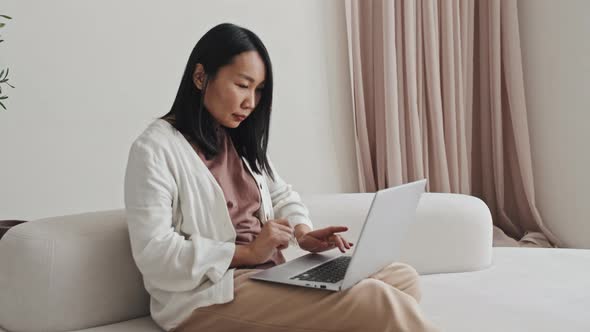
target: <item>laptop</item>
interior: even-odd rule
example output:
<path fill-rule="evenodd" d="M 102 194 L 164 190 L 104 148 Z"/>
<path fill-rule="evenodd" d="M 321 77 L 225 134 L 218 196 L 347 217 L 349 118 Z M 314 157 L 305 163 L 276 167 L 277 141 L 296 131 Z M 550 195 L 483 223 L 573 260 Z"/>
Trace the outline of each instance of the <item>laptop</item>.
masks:
<path fill-rule="evenodd" d="M 378 191 L 374 196 L 353 253 L 349 254 L 343 254 L 336 249 L 320 253 L 310 253 L 285 263 L 260 272 L 249 277 L 252 279 L 334 291 L 346 290 L 365 278 L 377 272 L 384 267 L 399 260 L 402 241 L 405 237 L 410 225 L 415 221 L 417 208 L 421 195 L 425 192 L 426 179 Z"/>

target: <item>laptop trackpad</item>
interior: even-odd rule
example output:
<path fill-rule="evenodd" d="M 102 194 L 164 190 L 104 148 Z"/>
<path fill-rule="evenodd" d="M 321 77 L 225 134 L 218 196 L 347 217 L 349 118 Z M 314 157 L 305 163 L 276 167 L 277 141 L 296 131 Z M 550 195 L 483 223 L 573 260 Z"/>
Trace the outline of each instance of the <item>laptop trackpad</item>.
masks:
<path fill-rule="evenodd" d="M 334 249 L 326 252 L 315 254 L 307 254 L 285 263 L 260 272 L 250 277 L 254 279 L 269 280 L 276 280 L 287 279 L 332 259 L 341 255 L 339 251 Z"/>

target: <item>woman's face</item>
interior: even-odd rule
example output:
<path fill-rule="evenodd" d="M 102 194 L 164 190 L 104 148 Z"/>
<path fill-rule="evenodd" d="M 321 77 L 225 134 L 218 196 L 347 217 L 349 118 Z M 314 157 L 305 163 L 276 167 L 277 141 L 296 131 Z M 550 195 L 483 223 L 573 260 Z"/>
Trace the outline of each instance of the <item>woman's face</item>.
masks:
<path fill-rule="evenodd" d="M 234 57 L 233 62 L 220 68 L 216 76 L 208 82 L 207 88 L 205 93 L 204 102 L 205 106 L 215 120 L 221 125 L 230 128 L 235 128 L 239 126 L 242 121 L 250 115 L 258 104 L 264 84 L 265 76 L 265 64 L 257 51 L 249 51 L 238 54 Z M 199 89 L 199 79 L 203 77 L 203 67 L 199 64 L 196 69 L 193 77 L 196 85 Z"/>

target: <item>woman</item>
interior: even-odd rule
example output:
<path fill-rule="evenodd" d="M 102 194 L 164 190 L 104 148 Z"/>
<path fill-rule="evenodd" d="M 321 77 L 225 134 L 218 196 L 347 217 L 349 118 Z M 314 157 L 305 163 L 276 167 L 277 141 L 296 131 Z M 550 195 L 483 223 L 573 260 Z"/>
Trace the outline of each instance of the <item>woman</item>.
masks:
<path fill-rule="evenodd" d="M 432 329 L 420 314 L 418 276 L 410 266 L 395 263 L 344 292 L 333 292 L 252 281 L 248 278 L 253 272 L 285 262 L 281 251 L 292 244 L 310 252 L 319 252 L 336 248 L 345 253 L 353 245 L 340 235 L 347 227 L 335 226 L 313 231 L 308 211 L 297 194 L 277 173 L 267 155 L 273 84 L 272 67 L 266 48 L 257 36 L 249 30 L 230 24 L 221 24 L 211 29 L 201 38 L 192 51 L 171 111 L 151 124 L 131 145 L 125 179 L 125 204 L 133 257 L 143 277 L 145 286 L 151 297 L 150 311 L 155 322 L 166 331 L 420 331 Z"/>

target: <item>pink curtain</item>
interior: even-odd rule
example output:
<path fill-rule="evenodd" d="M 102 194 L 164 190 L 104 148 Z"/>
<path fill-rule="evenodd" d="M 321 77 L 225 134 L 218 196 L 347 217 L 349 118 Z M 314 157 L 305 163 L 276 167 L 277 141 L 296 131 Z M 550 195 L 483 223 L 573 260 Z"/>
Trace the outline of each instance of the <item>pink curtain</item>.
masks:
<path fill-rule="evenodd" d="M 482 198 L 489 205 L 494 221 L 494 246 L 560 246 L 559 241 L 544 225 L 535 203 L 519 37 L 516 1 L 484 0 L 346 0 L 346 12 L 351 80 L 352 84 L 356 150 L 361 191 L 370 192 L 427 177 L 430 191 L 469 194 Z"/>

